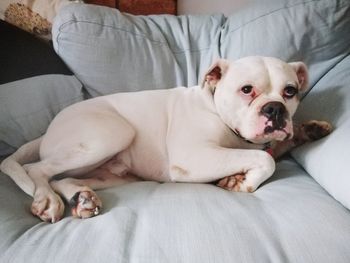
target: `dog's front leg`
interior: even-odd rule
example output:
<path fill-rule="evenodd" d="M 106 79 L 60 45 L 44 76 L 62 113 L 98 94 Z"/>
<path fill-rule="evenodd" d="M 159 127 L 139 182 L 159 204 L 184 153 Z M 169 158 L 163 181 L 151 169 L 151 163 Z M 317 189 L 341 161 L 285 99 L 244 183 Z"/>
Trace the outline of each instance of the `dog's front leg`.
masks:
<path fill-rule="evenodd" d="M 272 175 L 275 169 L 275 163 L 273 159 L 267 152 L 259 150 L 246 150 L 217 147 L 211 148 L 197 149 L 195 154 L 189 153 L 184 155 L 182 152 L 181 159 L 178 154 L 176 158 L 172 158 L 170 168 L 170 176 L 172 181 L 181 182 L 210 182 L 224 178 L 223 181 L 219 182 L 218 186 L 229 190 L 245 192 L 252 192 L 256 190 L 258 186 Z"/>

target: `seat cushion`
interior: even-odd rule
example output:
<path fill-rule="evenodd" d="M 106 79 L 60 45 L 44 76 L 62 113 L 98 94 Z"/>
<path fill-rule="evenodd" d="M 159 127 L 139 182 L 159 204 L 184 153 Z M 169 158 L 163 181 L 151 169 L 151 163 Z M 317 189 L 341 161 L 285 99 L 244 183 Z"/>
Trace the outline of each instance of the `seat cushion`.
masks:
<path fill-rule="evenodd" d="M 350 212 L 336 201 L 299 166 L 293 160 L 283 160 L 277 167 L 276 173 L 254 193 L 239 193 L 229 192 L 210 184 L 200 184 L 140 182 L 98 191 L 104 205 L 102 214 L 96 217 L 84 220 L 67 217 L 54 224 L 44 223 L 30 214 L 29 209 L 31 201 L 8 177 L 0 174 L 0 257 L 3 262 L 150 262 L 158 263 L 169 262 L 218 262 L 222 263 L 243 262 L 330 262 L 345 263 L 350 262 Z"/>

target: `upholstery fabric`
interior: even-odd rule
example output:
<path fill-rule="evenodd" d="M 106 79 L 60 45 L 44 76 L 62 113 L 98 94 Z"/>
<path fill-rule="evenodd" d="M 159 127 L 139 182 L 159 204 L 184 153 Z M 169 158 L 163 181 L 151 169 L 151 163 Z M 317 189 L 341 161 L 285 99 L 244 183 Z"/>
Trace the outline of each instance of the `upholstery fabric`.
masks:
<path fill-rule="evenodd" d="M 162 263 L 167 262 L 212 263 L 272 262 L 345 263 L 350 262 L 350 251 L 348 247 L 350 240 L 350 213 L 330 196 L 293 161 L 285 160 L 279 164 L 275 175 L 253 194 L 229 192 L 212 185 L 202 184 L 179 184 L 148 182 L 139 182 L 97 192 L 104 203 L 103 213 L 96 217 L 84 220 L 67 217 L 54 224 L 44 223 L 32 216 L 28 210 L 31 200 L 6 177 L 0 175 L 0 204 L 2 208 L 0 215 L 0 254 L 1 262 L 31 262 L 35 263 L 48 262 L 132 262 Z"/>
<path fill-rule="evenodd" d="M 310 119 L 322 119 L 329 120 L 334 127 L 333 133 L 329 136 L 321 140 L 309 145 L 305 145 L 293 151 L 293 156 L 319 184 L 323 186 L 331 195 L 345 206 L 350 209 L 350 193 L 349 189 L 350 183 L 350 171 L 348 167 L 350 160 L 350 143 L 349 139 L 350 129 L 350 89 L 349 84 L 350 62 L 350 57 L 349 55 L 341 61 L 330 70 L 314 87 L 302 103 L 297 117 L 300 121 Z"/>
<path fill-rule="evenodd" d="M 199 72 L 204 71 L 219 54 L 220 27 L 224 21 L 223 15 L 203 16 L 134 16 L 121 13 L 117 10 L 104 7 L 80 5 L 73 4 L 63 8 L 63 12 L 57 16 L 53 30 L 53 42 L 56 51 L 81 81 L 92 96 L 103 95 L 123 91 L 134 91 L 148 89 L 161 89 L 184 85 L 189 86 L 197 85 Z"/>

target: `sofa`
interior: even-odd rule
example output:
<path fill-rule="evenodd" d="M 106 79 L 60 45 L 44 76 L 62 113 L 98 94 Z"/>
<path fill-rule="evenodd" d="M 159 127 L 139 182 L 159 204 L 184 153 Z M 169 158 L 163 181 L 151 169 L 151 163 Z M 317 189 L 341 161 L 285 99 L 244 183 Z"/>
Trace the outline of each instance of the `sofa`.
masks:
<path fill-rule="evenodd" d="M 0 59 L 1 63 L 0 84 L 0 156 L 5 157 L 22 144 L 43 134 L 52 118 L 65 107 L 75 102 L 110 93 L 197 85 L 212 62 L 219 57 L 234 59 L 251 55 L 273 56 L 288 61 L 302 60 L 308 65 L 310 74 L 310 91 L 303 97 L 295 118 L 296 123 L 311 119 L 328 120 L 335 128 L 330 135 L 320 140 L 297 148 L 277 162 L 276 172 L 253 193 L 230 192 L 210 184 L 138 182 L 98 191 L 104 205 L 101 215 L 87 219 L 73 218 L 66 207 L 66 217 L 54 224 L 42 222 L 30 213 L 31 197 L 26 195 L 6 174 L 0 174 L 0 262 L 193 262 L 318 262 L 350 263 L 350 139 L 350 2 L 346 0 L 266 0 L 252 2 L 246 7 L 227 17 L 220 14 L 193 16 L 132 16 L 107 7 L 81 4 L 72 4 L 63 8 L 55 19 L 52 31 L 52 46 L 3 22 L 0 23 Z"/>

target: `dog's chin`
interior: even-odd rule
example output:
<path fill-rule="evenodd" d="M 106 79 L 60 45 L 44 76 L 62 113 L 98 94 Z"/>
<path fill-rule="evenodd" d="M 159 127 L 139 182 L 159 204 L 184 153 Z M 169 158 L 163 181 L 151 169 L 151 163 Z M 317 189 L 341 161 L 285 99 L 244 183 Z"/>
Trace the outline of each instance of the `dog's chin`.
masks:
<path fill-rule="evenodd" d="M 270 130 L 265 130 L 262 132 L 256 132 L 256 133 L 245 136 L 243 135 L 245 134 L 240 134 L 241 137 L 245 139 L 245 140 L 255 144 L 265 144 L 274 141 L 283 141 L 292 138 L 293 134 L 293 132 L 286 129 L 277 129 L 272 131 Z"/>
<path fill-rule="evenodd" d="M 289 139 L 293 136 L 292 132 L 290 132 L 285 129 L 279 129 L 281 130 L 276 130 L 268 132 L 265 132 L 258 134 L 252 138 L 248 140 L 254 143 L 259 144 L 263 144 L 268 143 L 272 141 L 284 141 Z"/>
<path fill-rule="evenodd" d="M 271 122 L 267 121 L 266 118 L 261 118 L 257 121 L 255 121 L 255 125 L 248 125 L 239 127 L 232 129 L 240 138 L 252 143 L 257 144 L 265 144 L 274 141 L 284 141 L 293 138 L 293 123 L 287 119 L 282 127 L 275 125 L 276 127 L 273 126 Z M 254 128 L 251 126 L 255 126 Z"/>

